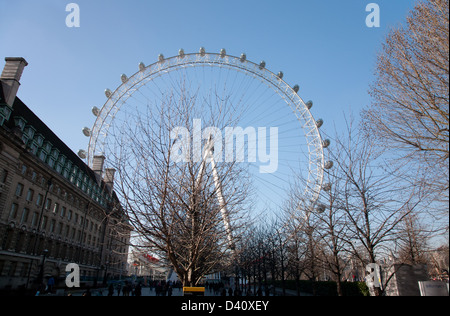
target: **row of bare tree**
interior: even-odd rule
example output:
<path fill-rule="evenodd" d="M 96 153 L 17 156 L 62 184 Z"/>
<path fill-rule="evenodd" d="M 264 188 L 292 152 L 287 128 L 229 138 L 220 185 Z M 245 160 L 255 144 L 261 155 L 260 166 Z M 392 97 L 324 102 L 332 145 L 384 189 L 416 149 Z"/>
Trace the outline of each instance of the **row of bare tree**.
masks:
<path fill-rule="evenodd" d="M 327 206 L 323 212 L 311 211 L 298 205 L 302 194 L 297 190 L 298 186 L 293 186 L 290 199 L 286 203 L 284 209 L 273 223 L 261 225 L 251 230 L 240 250 L 240 266 L 253 283 L 263 287 L 271 286 L 274 280 L 278 281 L 307 279 L 315 281 L 320 280 L 331 280 L 336 282 L 338 294 L 343 295 L 342 282 L 357 279 L 364 282 L 365 268 L 369 263 L 384 263 L 384 269 L 389 270 L 389 264 L 428 264 L 435 246 L 431 239 L 447 229 L 448 222 L 436 221 L 429 221 L 428 215 L 435 213 L 430 211 L 434 201 L 434 194 L 424 182 L 409 179 L 409 171 L 401 168 L 392 169 L 385 156 L 380 154 L 376 142 L 360 128 L 354 127 L 349 123 L 345 136 L 335 139 L 332 157 L 336 163 L 334 168 L 327 172 L 326 179 L 330 186 L 321 193 L 321 202 Z M 381 295 L 389 280 L 388 276 L 384 281 L 383 287 L 375 289 L 375 294 Z"/>
<path fill-rule="evenodd" d="M 362 112 L 360 123 L 355 124 L 352 118 L 347 124 L 347 129 L 340 135 L 336 134 L 330 160 L 335 161 L 335 167 L 326 173 L 326 182 L 330 184 L 321 194 L 321 201 L 326 207 L 322 213 L 312 212 L 297 205 L 303 198 L 295 185 L 292 189 L 291 196 L 277 225 L 256 236 L 255 242 L 245 249 L 246 256 L 250 258 L 243 261 L 261 265 L 260 254 L 264 253 L 262 263 L 271 262 L 270 269 L 261 267 L 263 275 L 277 267 L 277 279 L 284 280 L 287 275 L 297 279 L 302 275 L 315 280 L 323 270 L 337 282 L 338 292 L 342 296 L 341 283 L 350 264 L 363 267 L 370 263 L 388 262 L 410 264 L 428 264 L 435 269 L 435 277 L 445 270 L 448 278 L 449 154 L 449 0 L 428 0 L 419 2 L 408 18 L 405 26 L 391 31 L 378 58 L 375 81 L 370 90 L 374 103 Z M 439 246 L 447 251 L 446 258 L 438 264 L 434 257 Z M 385 286 L 373 290 L 376 295 L 381 295 Z M 445 237 L 439 241 L 442 245 L 436 243 L 436 236 Z M 389 282 L 389 275 L 384 281 Z"/>

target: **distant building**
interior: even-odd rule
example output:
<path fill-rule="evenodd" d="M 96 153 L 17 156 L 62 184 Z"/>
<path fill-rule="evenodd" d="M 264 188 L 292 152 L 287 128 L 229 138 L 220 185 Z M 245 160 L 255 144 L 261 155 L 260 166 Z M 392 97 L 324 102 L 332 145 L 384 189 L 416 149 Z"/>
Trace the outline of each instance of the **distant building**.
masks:
<path fill-rule="evenodd" d="M 127 273 L 127 256 L 131 229 L 126 216 L 113 190 L 114 178 L 114 170 L 108 169 L 103 172 L 104 157 L 95 157 L 93 171 L 65 144 L 16 96 L 23 70 L 28 64 L 23 58 L 6 58 L 6 65 L 0 78 L 0 290 L 35 289 L 48 278 L 54 277 L 59 285 L 64 286 L 66 273 L 65 268 L 68 263 L 76 263 L 80 265 L 82 283 L 98 283 Z"/>
<path fill-rule="evenodd" d="M 166 264 L 165 264 L 160 260 L 145 252 L 136 249 L 131 250 L 131 255 L 129 259 L 129 274 L 139 277 L 143 277 L 149 281 L 166 281 L 168 276 L 169 271 Z"/>

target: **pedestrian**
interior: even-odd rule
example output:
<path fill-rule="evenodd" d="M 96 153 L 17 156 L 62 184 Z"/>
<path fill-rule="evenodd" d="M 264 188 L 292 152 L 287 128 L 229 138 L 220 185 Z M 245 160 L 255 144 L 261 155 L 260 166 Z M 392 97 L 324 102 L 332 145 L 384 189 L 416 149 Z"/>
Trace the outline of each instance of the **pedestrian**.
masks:
<path fill-rule="evenodd" d="M 161 283 L 158 283 L 155 288 L 156 296 L 160 296 L 161 294 L 162 288 Z"/>
<path fill-rule="evenodd" d="M 51 293 L 49 294 L 53 293 L 53 288 L 55 284 L 55 279 L 52 277 L 54 276 L 50 277 L 47 283 L 47 289 L 48 293 Z"/>
<path fill-rule="evenodd" d="M 108 292 L 108 296 L 113 296 L 114 292 L 114 287 L 112 283 L 109 285 Z"/>
<path fill-rule="evenodd" d="M 233 291 L 231 287 L 230 287 L 228 291 L 229 296 L 232 297 L 233 295 Z"/>
<path fill-rule="evenodd" d="M 123 296 L 129 296 L 131 288 L 128 282 L 126 281 L 124 286 L 122 290 L 123 294 Z"/>
<path fill-rule="evenodd" d="M 142 294 L 142 288 L 140 283 L 138 283 L 138 284 L 135 288 L 135 292 L 134 290 L 135 296 L 140 297 Z"/>
<path fill-rule="evenodd" d="M 117 296 L 120 296 L 121 289 L 121 285 L 122 284 L 118 283 L 117 288 Z"/>
<path fill-rule="evenodd" d="M 89 286 L 83 294 L 83 297 L 88 297 L 92 296 L 91 291 L 90 293 L 90 289 Z"/>
<path fill-rule="evenodd" d="M 171 297 L 172 296 L 173 290 L 172 286 L 169 286 L 168 291 L 168 296 Z"/>

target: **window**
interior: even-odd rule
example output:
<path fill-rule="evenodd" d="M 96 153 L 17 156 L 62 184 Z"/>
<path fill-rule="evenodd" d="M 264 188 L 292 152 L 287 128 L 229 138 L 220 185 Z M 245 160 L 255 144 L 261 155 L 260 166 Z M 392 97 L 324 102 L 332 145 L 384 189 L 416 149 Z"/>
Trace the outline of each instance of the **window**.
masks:
<path fill-rule="evenodd" d="M 63 176 L 67 179 L 69 178 L 69 169 L 65 168 L 63 172 Z"/>
<path fill-rule="evenodd" d="M 42 194 L 38 194 L 36 204 L 36 206 L 40 207 L 41 205 L 42 207 L 43 198 L 44 198 Z"/>
<path fill-rule="evenodd" d="M 66 207 L 62 206 L 64 207 L 61 207 L 61 213 L 60 214 L 63 219 L 65 216 L 66 211 Z"/>
<path fill-rule="evenodd" d="M 34 212 L 33 214 L 32 221 L 32 227 L 36 227 L 38 226 L 39 214 L 38 212 Z"/>
<path fill-rule="evenodd" d="M 28 202 L 32 202 L 34 194 L 34 191 L 31 189 L 29 189 L 27 193 L 26 199 Z"/>
<path fill-rule="evenodd" d="M 48 197 L 46 201 L 45 208 L 46 210 L 50 210 L 52 202 L 53 201 L 49 198 Z"/>
<path fill-rule="evenodd" d="M 63 223 L 61 222 L 59 222 L 57 228 L 57 233 L 58 235 L 62 235 L 63 227 Z"/>
<path fill-rule="evenodd" d="M 24 130 L 26 123 L 25 119 L 21 117 L 14 117 L 15 125 L 22 131 Z"/>
<path fill-rule="evenodd" d="M 56 202 L 53 208 L 53 214 L 57 214 L 59 211 L 59 204 L 57 203 Z"/>
<path fill-rule="evenodd" d="M 48 217 L 46 216 L 44 216 L 42 220 L 41 229 L 41 230 L 45 230 L 47 225 Z"/>
<path fill-rule="evenodd" d="M 0 184 L 5 184 L 8 176 L 8 171 L 5 169 L 4 168 L 0 174 Z"/>
<path fill-rule="evenodd" d="M 24 207 L 22 214 L 21 221 L 20 219 L 20 224 L 25 224 L 28 220 L 29 213 L 29 209 L 25 208 Z"/>
<path fill-rule="evenodd" d="M 73 213 L 72 210 L 69 210 L 68 215 L 68 221 L 71 221 Z"/>
<path fill-rule="evenodd" d="M 24 185 L 20 183 L 19 182 L 16 188 L 15 194 L 17 197 L 21 197 L 23 193 Z"/>
<path fill-rule="evenodd" d="M 29 146 L 30 146 L 30 150 L 33 155 L 36 155 L 38 151 L 39 146 L 38 145 L 35 141 L 32 141 Z"/>
<path fill-rule="evenodd" d="M 11 219 L 15 219 L 17 215 L 18 205 L 14 203 L 13 203 L 11 207 L 10 213 L 9 215 Z"/>
<path fill-rule="evenodd" d="M 44 138 L 42 134 L 36 134 L 34 139 L 35 139 L 36 142 L 38 146 L 42 146 L 44 141 Z"/>
<path fill-rule="evenodd" d="M 56 224 L 56 220 L 54 219 L 53 218 L 50 222 L 49 232 L 52 233 L 54 233 Z"/>
<path fill-rule="evenodd" d="M 78 172 L 78 168 L 77 166 L 73 166 L 71 173 L 70 180 L 70 182 L 75 183 L 76 179 L 77 179 Z"/>
<path fill-rule="evenodd" d="M 50 157 L 48 160 L 48 165 L 52 168 L 54 168 L 55 162 L 54 158 Z"/>
<path fill-rule="evenodd" d="M 47 152 L 45 152 L 45 151 L 41 149 L 40 153 L 39 154 L 39 159 L 42 159 L 40 160 L 45 161 L 47 158 Z"/>
<path fill-rule="evenodd" d="M 62 171 L 62 164 L 58 163 L 57 163 L 55 168 L 56 172 L 60 174 Z"/>

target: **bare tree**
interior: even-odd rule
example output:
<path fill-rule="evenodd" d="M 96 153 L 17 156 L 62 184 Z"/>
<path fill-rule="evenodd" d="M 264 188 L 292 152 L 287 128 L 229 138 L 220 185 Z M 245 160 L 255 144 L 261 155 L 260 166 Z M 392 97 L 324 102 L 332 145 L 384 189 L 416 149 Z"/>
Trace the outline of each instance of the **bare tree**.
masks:
<path fill-rule="evenodd" d="M 399 235 L 397 241 L 399 248 L 397 252 L 399 262 L 412 265 L 421 264 L 426 264 L 427 260 L 426 256 L 428 248 L 427 244 L 429 237 L 418 216 L 416 213 L 409 213 L 403 220 L 399 228 L 400 228 Z"/>
<path fill-rule="evenodd" d="M 336 138 L 333 153 L 339 178 L 342 188 L 340 197 L 339 208 L 345 212 L 347 224 L 346 235 L 341 237 L 346 241 L 349 250 L 365 265 L 369 263 L 376 263 L 380 260 L 388 257 L 393 243 L 398 237 L 400 224 L 410 213 L 418 208 L 423 197 L 423 193 L 420 186 L 411 186 L 409 182 L 405 182 L 400 169 L 391 170 L 390 166 L 385 163 L 383 158 L 377 150 L 375 140 L 358 128 L 354 128 L 352 123 L 348 123 L 346 135 Z M 381 296 L 382 290 L 377 288 L 374 293 Z"/>
<path fill-rule="evenodd" d="M 323 212 L 317 212 L 313 215 L 318 218 L 318 223 L 317 230 L 322 242 L 321 257 L 324 263 L 336 282 L 338 296 L 343 296 L 342 279 L 347 266 L 344 257 L 346 252 L 347 246 L 345 239 L 347 227 L 346 214 L 341 208 L 341 200 L 343 192 L 343 182 L 339 175 L 339 169 L 334 168 L 326 172 L 325 176 L 326 184 L 321 196 L 321 200 L 324 205 Z"/>
<path fill-rule="evenodd" d="M 212 165 L 211 154 L 214 150 L 209 140 L 194 134 L 193 119 L 202 119 L 204 123 L 220 128 L 230 124 L 231 116 L 226 117 L 222 114 L 223 102 L 213 95 L 209 100 L 200 100 L 197 94 L 191 94 L 181 85 L 180 90 L 167 95 L 156 104 L 149 106 L 147 112 L 130 112 L 123 122 L 111 127 L 109 137 L 115 140 L 109 144 L 109 165 L 117 171 L 117 185 L 116 190 L 131 223 L 142 240 L 141 245 L 148 246 L 148 250 L 168 260 L 184 285 L 191 286 L 198 284 L 202 277 L 233 259 L 234 253 L 234 246 L 239 239 L 244 223 L 243 219 L 247 205 L 246 197 L 250 186 L 245 168 L 232 162 Z M 202 138 L 203 155 L 203 160 L 197 162 L 190 154 L 190 146 L 196 136 Z M 204 105 L 217 112 L 201 112 L 197 102 L 212 102 Z M 173 132 L 182 127 L 186 133 L 182 136 L 174 138 Z M 215 139 L 214 147 L 223 141 Z"/>
<path fill-rule="evenodd" d="M 378 140 L 385 148 L 392 149 L 392 153 L 401 158 L 401 163 L 422 171 L 422 178 L 426 179 L 428 186 L 433 187 L 439 199 L 444 200 L 444 207 L 448 217 L 449 163 L 449 6 L 449 0 L 426 0 L 419 2 L 408 18 L 406 27 L 400 27 L 391 31 L 378 58 L 375 82 L 371 85 L 370 93 L 373 99 L 373 105 L 362 114 L 369 132 L 378 136 Z"/>

